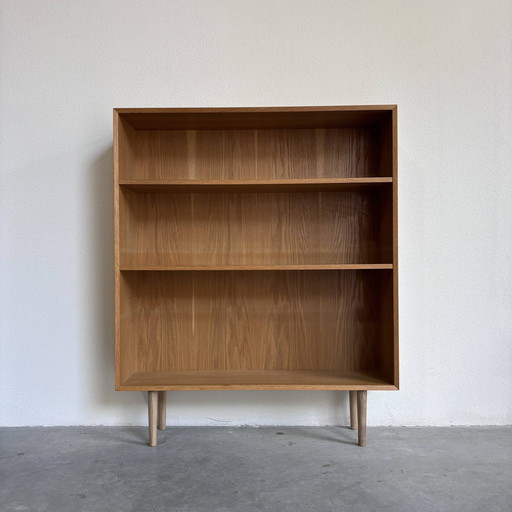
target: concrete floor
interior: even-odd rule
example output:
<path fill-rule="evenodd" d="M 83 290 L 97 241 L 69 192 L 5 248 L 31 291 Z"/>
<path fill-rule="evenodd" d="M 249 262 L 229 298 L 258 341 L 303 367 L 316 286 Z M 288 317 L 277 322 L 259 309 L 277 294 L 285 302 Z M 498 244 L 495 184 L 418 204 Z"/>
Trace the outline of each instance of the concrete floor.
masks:
<path fill-rule="evenodd" d="M 355 445 L 356 433 L 344 427 L 314 428 L 280 427 L 273 428 L 173 427 L 159 434 L 159 444 L 155 449 L 146 446 L 147 429 L 140 427 L 87 427 L 41 428 L 0 428 L 0 511 L 65 511 L 160 512 L 164 511 L 211 512 L 291 511 L 295 512 L 386 511 L 422 512 L 445 511 L 512 511 L 512 428 L 368 428 L 368 447 L 360 448 Z"/>

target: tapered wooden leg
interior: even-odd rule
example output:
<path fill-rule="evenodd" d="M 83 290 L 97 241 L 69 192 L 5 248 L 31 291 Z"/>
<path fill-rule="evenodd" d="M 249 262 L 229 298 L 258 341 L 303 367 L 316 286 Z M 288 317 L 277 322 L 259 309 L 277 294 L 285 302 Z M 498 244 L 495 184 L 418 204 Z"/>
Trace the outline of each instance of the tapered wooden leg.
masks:
<path fill-rule="evenodd" d="M 362 447 L 366 446 L 366 437 L 367 415 L 367 391 L 366 390 L 362 391 L 357 391 L 357 401 L 358 423 L 358 444 Z"/>
<path fill-rule="evenodd" d="M 357 395 L 357 391 L 349 391 L 350 407 L 350 427 L 353 431 L 358 429 L 358 420 Z"/>
<path fill-rule="evenodd" d="M 158 398 L 158 392 L 154 391 L 148 391 L 148 409 L 149 431 L 149 446 L 157 446 L 157 420 Z"/>
<path fill-rule="evenodd" d="M 166 391 L 158 391 L 158 430 L 166 430 L 166 401 L 167 395 Z"/>

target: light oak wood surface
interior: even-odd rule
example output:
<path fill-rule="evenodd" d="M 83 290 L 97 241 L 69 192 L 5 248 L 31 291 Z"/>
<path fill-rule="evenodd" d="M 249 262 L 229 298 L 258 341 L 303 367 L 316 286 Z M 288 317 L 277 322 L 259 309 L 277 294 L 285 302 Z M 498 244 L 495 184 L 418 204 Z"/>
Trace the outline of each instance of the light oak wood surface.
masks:
<path fill-rule="evenodd" d="M 243 270 L 338 270 L 389 270 L 393 269 L 393 264 L 383 264 L 379 263 L 375 264 L 368 263 L 366 264 L 283 264 L 261 265 L 250 264 L 244 265 L 214 265 L 210 264 L 200 265 L 124 265 L 120 266 L 120 271 L 220 271 Z"/>
<path fill-rule="evenodd" d="M 379 206 L 388 198 L 391 203 L 391 187 L 387 193 L 358 192 L 232 193 L 167 194 L 153 193 L 136 193 L 122 189 L 120 200 L 120 268 L 141 266 L 156 267 L 168 265 L 184 266 L 291 265 L 392 264 L 392 231 L 383 229 L 384 218 Z M 386 222 L 391 224 L 392 219 L 390 211 Z"/>
<path fill-rule="evenodd" d="M 124 180 L 242 180 L 327 179 L 377 177 L 379 172 L 385 172 L 389 169 L 377 164 L 380 145 L 380 134 L 372 126 L 364 128 L 234 130 L 156 130 L 131 132 L 125 143 L 134 156 L 132 165 L 124 166 L 120 178 Z M 382 177 L 392 177 L 389 173 Z"/>
<path fill-rule="evenodd" d="M 396 388 L 388 383 L 379 372 L 366 371 L 346 372 L 327 370 L 289 370 L 218 370 L 196 371 L 148 371 L 135 373 L 123 384 L 122 389 L 135 391 L 149 388 L 157 390 L 220 390 L 224 389 L 241 390 L 289 390 L 293 389 L 310 390 L 339 390 L 358 389 L 391 390 Z"/>
<path fill-rule="evenodd" d="M 126 359 L 122 374 L 122 382 L 136 372 L 214 370 L 331 370 L 350 371 L 382 369 L 381 330 L 392 329 L 391 317 L 379 328 L 380 300 L 391 300 L 391 296 L 382 296 L 381 287 L 391 279 L 392 271 L 380 270 L 366 271 L 268 271 L 264 272 L 242 271 L 218 272 L 123 272 L 121 279 L 121 347 Z"/>

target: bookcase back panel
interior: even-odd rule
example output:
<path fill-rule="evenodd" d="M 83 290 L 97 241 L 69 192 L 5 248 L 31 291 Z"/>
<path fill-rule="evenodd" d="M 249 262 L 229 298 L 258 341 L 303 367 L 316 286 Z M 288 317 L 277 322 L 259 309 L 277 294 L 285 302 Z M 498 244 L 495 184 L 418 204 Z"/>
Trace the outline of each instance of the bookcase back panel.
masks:
<path fill-rule="evenodd" d="M 121 278 L 122 299 L 121 306 L 122 380 L 137 372 L 209 370 L 336 370 L 342 371 L 381 370 L 384 359 L 385 339 L 382 329 L 392 330 L 392 317 L 382 318 L 392 312 L 382 312 L 381 301 L 392 299 L 382 284 L 392 275 L 392 271 L 328 271 L 134 272 L 123 272 Z"/>
<path fill-rule="evenodd" d="M 341 128 L 242 130 L 134 130 L 128 127 L 126 135 L 126 152 L 131 155 L 131 164 L 121 167 L 121 179 L 158 180 L 196 179 L 202 180 L 314 178 L 327 178 L 391 176 L 391 169 L 383 160 L 389 157 L 382 152 L 381 140 L 384 135 L 380 126 L 369 125 L 365 127 Z"/>
<path fill-rule="evenodd" d="M 391 201 L 391 186 L 386 191 L 279 193 L 180 193 L 176 194 L 140 193 L 123 190 L 121 200 L 121 237 L 120 246 L 121 266 L 143 265 L 152 266 L 181 265 L 252 265 L 294 264 L 383 263 L 392 263 L 392 210 L 382 213 L 380 205 Z"/>

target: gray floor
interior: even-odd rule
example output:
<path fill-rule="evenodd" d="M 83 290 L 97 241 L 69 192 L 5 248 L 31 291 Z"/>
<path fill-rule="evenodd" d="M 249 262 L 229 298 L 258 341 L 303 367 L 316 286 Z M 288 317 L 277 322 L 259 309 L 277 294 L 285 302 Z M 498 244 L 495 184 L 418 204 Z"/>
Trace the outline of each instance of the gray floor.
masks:
<path fill-rule="evenodd" d="M 171 428 L 159 434 L 159 445 L 153 449 L 146 445 L 146 428 L 67 427 L 63 428 L 0 428 L 0 511 L 110 511 L 114 512 L 209 511 L 251 512 L 258 511 L 300 512 L 381 511 L 427 512 L 440 511 L 512 511 L 512 428 L 369 428 L 368 447 L 360 448 L 355 445 L 356 433 L 346 428 L 225 428 Z"/>

